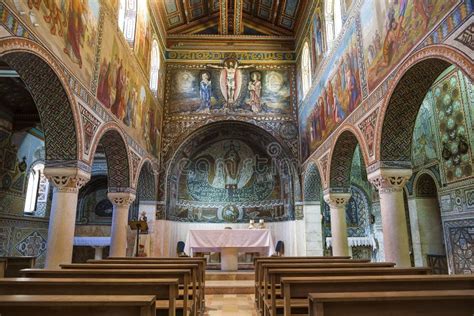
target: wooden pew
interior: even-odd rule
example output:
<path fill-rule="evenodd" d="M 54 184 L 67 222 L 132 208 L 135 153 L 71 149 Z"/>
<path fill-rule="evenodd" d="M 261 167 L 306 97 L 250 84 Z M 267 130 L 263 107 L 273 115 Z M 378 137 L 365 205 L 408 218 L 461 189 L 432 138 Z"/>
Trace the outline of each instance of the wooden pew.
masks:
<path fill-rule="evenodd" d="M 36 263 L 36 257 L 30 256 L 15 257 L 9 256 L 5 256 L 7 257 L 0 257 L 0 259 L 5 259 L 7 263 L 6 262 L 6 266 L 5 277 L 20 277 L 21 275 L 20 270 L 27 268 L 34 268 L 34 267 Z"/>
<path fill-rule="evenodd" d="M 313 293 L 309 295 L 310 316 L 339 316 L 343 315 L 360 316 L 390 316 L 394 315 L 413 316 L 472 316 L 474 313 L 474 290 L 450 290 L 438 291 L 410 291 L 388 292 L 375 292 Z"/>
<path fill-rule="evenodd" d="M 275 310 L 276 306 L 272 299 L 279 299 L 280 293 L 277 293 L 277 285 L 281 284 L 281 279 L 285 277 L 305 277 L 330 276 L 353 276 L 376 275 L 426 275 L 430 273 L 430 268 L 398 268 L 382 267 L 364 268 L 354 267 L 340 268 L 328 267 L 326 268 L 272 268 L 267 271 L 267 277 L 264 282 L 264 287 L 260 290 L 259 297 L 258 306 L 262 313 L 269 310 L 273 315 L 277 314 Z"/>
<path fill-rule="evenodd" d="M 112 258 L 103 259 L 99 260 L 91 259 L 87 261 L 87 263 L 96 264 L 151 264 L 174 263 L 195 263 L 199 265 L 199 269 L 201 277 L 201 282 L 202 290 L 197 284 L 201 299 L 202 302 L 201 307 L 202 311 L 205 307 L 205 278 L 206 268 L 207 262 L 205 258 L 192 258 L 184 257 L 180 258 L 158 257 L 114 257 Z"/>
<path fill-rule="evenodd" d="M 308 298 L 309 293 L 358 292 L 397 291 L 441 290 L 454 290 L 469 289 L 474 290 L 474 275 L 410 275 L 390 276 L 385 275 L 381 276 L 344 276 L 322 277 L 285 277 L 281 279 L 283 300 L 272 300 L 271 304 L 276 306 L 277 315 L 282 308 L 285 316 L 292 316 L 292 311 L 291 307 L 293 302 L 297 306 L 305 305 L 307 307 L 302 309 L 306 315 L 308 312 Z"/>
<path fill-rule="evenodd" d="M 293 269 L 314 268 L 314 269 L 321 268 L 371 268 L 393 267 L 396 265 L 393 263 L 382 262 L 378 263 L 371 263 L 355 261 L 347 261 L 341 262 L 337 261 L 338 262 L 330 261 L 322 263 L 319 261 L 314 261 L 292 262 L 291 263 L 285 262 L 265 262 L 261 263 L 260 268 L 259 279 L 256 288 L 256 294 L 261 293 L 262 289 L 266 289 L 265 284 L 268 286 L 269 282 L 268 283 L 267 273 L 268 269 L 277 268 L 291 268 Z M 257 302 L 259 307 L 263 307 L 263 301 L 257 296 Z"/>
<path fill-rule="evenodd" d="M 85 269 L 58 269 L 54 270 L 36 269 L 25 269 L 21 271 L 25 277 L 34 278 L 91 278 L 114 279 L 161 279 L 165 278 L 178 279 L 178 283 L 184 286 L 183 300 L 177 302 L 176 310 L 188 311 L 182 315 L 187 315 L 191 311 L 196 312 L 196 307 L 193 300 L 189 301 L 189 287 L 191 276 L 191 271 L 188 269 L 160 269 L 156 270 L 148 269 L 97 269 L 93 270 Z"/>
<path fill-rule="evenodd" d="M 0 278 L 6 277 L 5 276 L 6 268 L 7 264 L 7 260 L 4 258 L 2 259 L 0 259 Z"/>
<path fill-rule="evenodd" d="M 29 316 L 36 315 L 59 316 L 85 316 L 102 316 L 106 315 L 123 316 L 153 316 L 156 314 L 155 303 L 155 297 L 152 295 L 132 296 L 86 295 L 0 295 L 0 314 L 3 316 Z"/>
<path fill-rule="evenodd" d="M 83 264 L 62 264 L 59 266 L 63 269 L 102 269 L 106 270 L 115 269 L 174 269 L 191 269 L 191 282 L 190 284 L 192 289 L 191 296 L 192 294 L 193 303 L 197 310 L 201 310 L 202 304 L 202 293 L 203 287 L 201 278 L 201 274 L 199 270 L 199 265 L 195 263 L 176 262 L 174 263 L 146 264 L 135 264 L 137 263 L 129 264 L 91 264 L 87 263 Z"/>
<path fill-rule="evenodd" d="M 154 295 L 156 299 L 156 308 L 160 311 L 165 311 L 168 316 L 176 316 L 176 300 L 178 296 L 178 279 L 100 279 L 96 278 L 88 279 L 66 278 L 68 279 L 54 278 L 5 278 L 0 280 L 0 295 L 33 295 L 37 294 L 46 295 Z"/>
<path fill-rule="evenodd" d="M 354 263 L 369 263 L 371 260 L 357 259 L 350 259 L 350 257 L 269 257 L 265 258 L 258 258 L 254 259 L 255 271 L 255 293 L 257 293 L 259 287 L 263 282 L 263 264 L 291 263 Z"/>

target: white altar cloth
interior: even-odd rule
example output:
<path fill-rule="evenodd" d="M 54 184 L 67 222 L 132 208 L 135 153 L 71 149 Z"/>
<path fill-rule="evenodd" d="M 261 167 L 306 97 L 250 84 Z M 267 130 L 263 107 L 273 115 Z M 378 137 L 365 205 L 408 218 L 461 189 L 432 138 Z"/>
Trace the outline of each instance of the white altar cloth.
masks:
<path fill-rule="evenodd" d="M 110 246 L 110 242 L 111 238 L 109 237 L 74 237 L 74 245 L 77 246 L 84 246 L 99 247 L 103 247 Z"/>
<path fill-rule="evenodd" d="M 216 230 L 189 230 L 187 236 L 185 244 L 185 252 L 190 255 L 194 252 L 221 252 L 222 248 L 237 248 L 239 252 L 259 252 L 265 255 L 272 255 L 274 252 L 274 241 L 270 230 L 266 229 L 257 229 L 253 230 L 245 229 L 218 229 Z"/>

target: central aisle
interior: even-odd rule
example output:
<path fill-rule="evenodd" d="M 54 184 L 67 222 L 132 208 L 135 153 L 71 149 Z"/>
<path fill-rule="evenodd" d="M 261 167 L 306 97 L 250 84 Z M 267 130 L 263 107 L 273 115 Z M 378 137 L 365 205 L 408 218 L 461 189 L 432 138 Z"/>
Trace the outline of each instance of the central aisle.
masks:
<path fill-rule="evenodd" d="M 257 313 L 255 307 L 253 294 L 216 294 L 212 295 L 206 295 L 206 311 L 205 316 L 239 315 L 240 316 L 257 316 Z"/>
<path fill-rule="evenodd" d="M 206 271 L 206 311 L 205 316 L 219 316 L 223 315 L 248 316 L 257 316 L 254 300 L 254 272 L 241 272 L 229 273 L 217 271 Z"/>

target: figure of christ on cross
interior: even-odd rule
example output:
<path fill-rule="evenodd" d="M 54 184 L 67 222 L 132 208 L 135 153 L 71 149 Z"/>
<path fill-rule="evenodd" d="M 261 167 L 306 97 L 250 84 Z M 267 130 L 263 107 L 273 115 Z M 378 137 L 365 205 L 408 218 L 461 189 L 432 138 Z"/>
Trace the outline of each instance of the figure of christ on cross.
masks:
<path fill-rule="evenodd" d="M 228 104 L 233 104 L 236 100 L 237 95 L 236 94 L 236 90 L 238 90 L 236 77 L 238 68 L 239 69 L 253 68 L 255 65 L 239 65 L 237 60 L 232 58 L 225 59 L 222 66 L 209 64 L 206 66 L 210 68 L 223 69 L 225 72 L 225 85 L 227 90 L 226 93 L 226 100 Z"/>

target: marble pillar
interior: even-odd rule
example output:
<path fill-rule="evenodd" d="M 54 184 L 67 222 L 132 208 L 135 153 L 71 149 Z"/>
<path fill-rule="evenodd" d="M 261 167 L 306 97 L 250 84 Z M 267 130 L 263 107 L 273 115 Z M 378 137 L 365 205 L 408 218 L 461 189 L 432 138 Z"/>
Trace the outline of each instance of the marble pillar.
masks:
<path fill-rule="evenodd" d="M 113 193 L 108 193 L 108 197 L 113 205 L 112 225 L 111 232 L 111 240 L 110 251 L 109 256 L 114 257 L 126 257 L 127 241 L 128 222 L 129 212 L 129 208 L 135 199 L 135 194 L 128 192 L 115 192 Z"/>
<path fill-rule="evenodd" d="M 395 262 L 397 267 L 410 267 L 411 263 L 409 249 L 409 240 L 405 210 L 403 191 L 406 181 L 410 178 L 412 173 L 411 169 L 390 169 L 380 168 L 368 174 L 368 179 L 377 189 L 379 193 L 384 245 L 385 260 L 388 262 Z"/>
<path fill-rule="evenodd" d="M 79 189 L 90 179 L 90 173 L 84 171 L 76 167 L 68 168 L 60 168 L 48 167 L 44 169 L 44 173 L 54 187 L 48 231 L 47 249 L 45 265 L 45 269 L 52 269 L 59 268 L 59 264 L 71 263 L 73 247 L 77 205 Z"/>
<path fill-rule="evenodd" d="M 324 195 L 324 199 L 330 208 L 331 227 L 332 255 L 335 256 L 349 256 L 350 254 L 348 243 L 348 238 L 346 218 L 346 206 L 352 194 L 348 193 L 327 193 Z"/>

